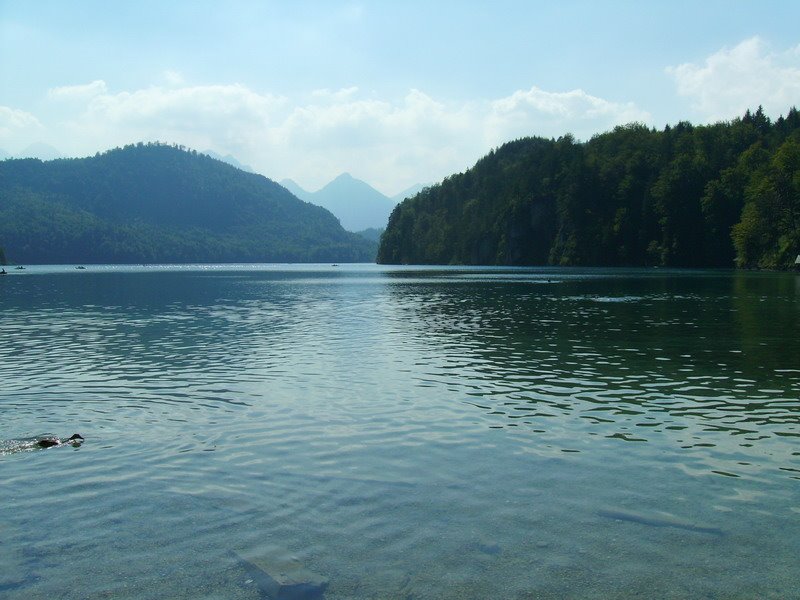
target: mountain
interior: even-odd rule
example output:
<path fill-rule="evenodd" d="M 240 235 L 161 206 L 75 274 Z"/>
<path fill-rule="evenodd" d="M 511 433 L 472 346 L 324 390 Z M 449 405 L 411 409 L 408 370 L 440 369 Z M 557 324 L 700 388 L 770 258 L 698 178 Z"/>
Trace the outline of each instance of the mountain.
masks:
<path fill-rule="evenodd" d="M 35 142 L 26 147 L 25 149 L 17 154 L 17 158 L 37 158 L 41 160 L 52 160 L 62 158 L 63 156 L 56 148 L 48 144 L 41 142 Z"/>
<path fill-rule="evenodd" d="M 140 143 L 82 159 L 65 159 L 43 162 L 37 159 L 13 159 L 0 162 L 0 243 L 8 259 L 20 263 L 260 262 L 341 262 L 374 260 L 375 244 L 344 230 L 330 212 L 299 200 L 276 183 L 260 175 L 247 173 L 205 155 L 165 145 Z"/>
<path fill-rule="evenodd" d="M 555 139 L 525 138 L 510 142 L 489 153 L 465 173 L 456 174 L 402 202 L 392 214 L 380 244 L 378 259 L 380 263 L 633 266 L 791 268 L 800 250 L 800 113 L 794 108 L 772 123 L 760 108 L 732 121 L 697 127 L 686 121 L 660 131 L 638 124 L 626 125 L 580 144 L 568 135 Z"/>
<path fill-rule="evenodd" d="M 397 204 L 408 198 L 414 197 L 416 195 L 426 187 L 425 185 L 421 184 L 416 184 L 406 189 L 391 197 L 392 202 Z"/>
<path fill-rule="evenodd" d="M 294 195 L 298 198 L 304 201 L 309 202 L 311 201 L 312 193 L 305 190 L 297 184 L 297 183 L 290 179 L 284 179 L 279 183 Z"/>
<path fill-rule="evenodd" d="M 228 154 L 223 156 L 217 153 L 210 150 L 203 151 L 203 153 L 212 158 L 219 160 L 237 168 L 244 171 L 251 173 L 255 173 L 254 169 L 248 165 L 242 163 L 231 154 Z"/>
<path fill-rule="evenodd" d="M 392 200 L 366 183 L 345 173 L 339 176 L 316 192 L 308 192 L 290 179 L 283 180 L 281 184 L 299 198 L 325 208 L 338 217 L 343 227 L 349 231 L 358 231 L 370 228 L 383 228 L 387 224 L 388 218 L 396 203 Z"/>

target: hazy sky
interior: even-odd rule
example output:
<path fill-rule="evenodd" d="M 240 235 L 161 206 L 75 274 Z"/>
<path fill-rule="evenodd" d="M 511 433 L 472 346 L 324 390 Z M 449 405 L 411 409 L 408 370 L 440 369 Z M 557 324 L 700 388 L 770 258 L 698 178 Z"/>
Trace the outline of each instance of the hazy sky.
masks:
<path fill-rule="evenodd" d="M 707 122 L 730 119 L 761 103 L 773 119 L 800 101 L 800 0 L 586 1 L 457 1 L 414 0 L 359 2 L 319 1 L 165 1 L 0 0 L 0 149 L 15 155 L 36 141 L 50 144 L 67 156 L 84 156 L 129 142 L 158 140 L 232 155 L 272 179 L 291 178 L 312 191 L 346 170 L 390 195 L 417 182 L 428 183 L 469 167 L 481 156 L 505 141 L 527 135 L 557 137 L 569 132 L 583 141 L 620 123 L 639 121 L 659 128 L 678 121 Z"/>

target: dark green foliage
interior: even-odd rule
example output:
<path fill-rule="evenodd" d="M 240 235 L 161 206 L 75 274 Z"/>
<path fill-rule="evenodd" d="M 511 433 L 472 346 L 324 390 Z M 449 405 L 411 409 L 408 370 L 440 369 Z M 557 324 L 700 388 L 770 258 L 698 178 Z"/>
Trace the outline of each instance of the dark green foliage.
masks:
<path fill-rule="evenodd" d="M 0 265 L 8 265 L 7 260 L 4 251 L 2 247 L 0 247 Z"/>
<path fill-rule="evenodd" d="M 368 228 L 363 230 L 355 232 L 360 236 L 368 240 L 375 242 L 376 244 L 379 243 L 381 236 L 384 230 L 383 228 Z"/>
<path fill-rule="evenodd" d="M 634 123 L 577 144 L 570 135 L 554 140 L 527 138 L 510 142 L 493 151 L 465 173 L 455 175 L 403 202 L 393 211 L 379 248 L 378 261 L 382 263 L 641 266 L 651 265 L 693 267 L 789 267 L 800 248 L 800 116 L 795 108 L 772 124 L 760 109 L 732 122 L 697 127 L 685 122 L 658 131 Z"/>
<path fill-rule="evenodd" d="M 793 266 L 795 258 L 800 252 L 800 129 L 793 136 L 785 141 L 762 167 L 751 176 L 744 191 L 745 203 L 740 222 L 733 227 L 733 238 L 736 250 L 736 261 L 739 266 L 766 268 L 788 268 Z"/>
<path fill-rule="evenodd" d="M 0 162 L 0 237 L 15 260 L 26 263 L 237 262 L 324 262 L 373 261 L 376 245 L 342 229 L 335 217 L 325 210 L 300 201 L 282 187 L 263 176 L 245 172 L 199 153 L 161 144 L 137 144 L 87 158 L 43 162 L 35 159 L 11 160 Z"/>

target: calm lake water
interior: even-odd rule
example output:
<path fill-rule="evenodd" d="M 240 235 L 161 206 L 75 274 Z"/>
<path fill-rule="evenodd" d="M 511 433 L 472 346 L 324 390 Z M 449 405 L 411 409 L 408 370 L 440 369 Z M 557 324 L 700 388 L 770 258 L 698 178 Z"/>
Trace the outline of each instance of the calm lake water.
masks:
<path fill-rule="evenodd" d="M 4 599 L 103 598 L 275 598 L 261 572 L 327 581 L 324 598 L 777 598 L 800 598 L 800 277 L 793 274 L 640 270 L 505 269 L 230 265 L 163 267 L 32 267 L 0 277 L 0 594 Z M 32 437 L 78 432 L 87 439 L 82 446 L 32 450 Z"/>

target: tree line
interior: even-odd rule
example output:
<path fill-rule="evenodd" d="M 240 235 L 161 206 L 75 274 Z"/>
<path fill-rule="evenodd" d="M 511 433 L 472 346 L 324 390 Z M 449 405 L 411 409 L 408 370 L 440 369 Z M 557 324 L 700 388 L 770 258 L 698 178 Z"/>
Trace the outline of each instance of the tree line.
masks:
<path fill-rule="evenodd" d="M 398 205 L 391 216 L 378 251 L 379 263 L 535 265 L 558 265 L 789 268 L 800 251 L 800 114 L 795 108 L 772 122 L 760 108 L 732 121 L 699 126 L 684 122 L 658 130 L 636 123 L 618 127 L 580 144 L 570 134 L 556 139 L 532 137 L 512 141 L 490 152 L 468 171 L 451 176 Z"/>

